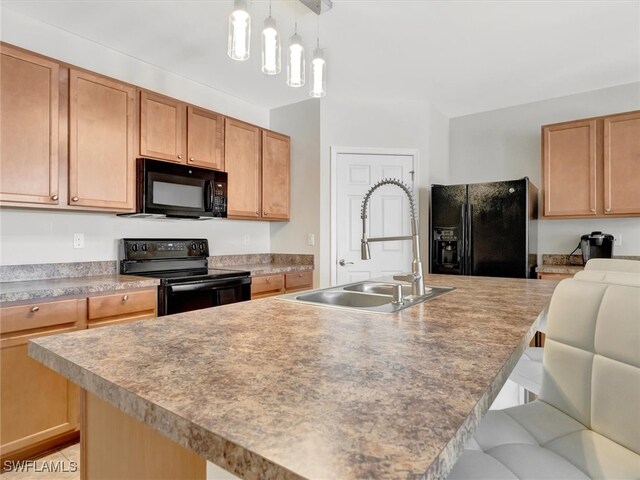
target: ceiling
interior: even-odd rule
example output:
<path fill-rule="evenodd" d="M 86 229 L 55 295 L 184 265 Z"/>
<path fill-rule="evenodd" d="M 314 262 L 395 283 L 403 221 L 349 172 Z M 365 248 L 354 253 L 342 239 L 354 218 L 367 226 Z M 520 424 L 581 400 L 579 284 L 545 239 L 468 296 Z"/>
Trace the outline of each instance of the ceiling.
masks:
<path fill-rule="evenodd" d="M 521 1 L 333 0 L 334 8 L 320 17 L 321 45 L 326 48 L 328 67 L 328 95 L 430 101 L 449 117 L 457 116 L 633 82 L 640 81 L 640 1 Z M 253 23 L 251 59 L 246 62 L 236 62 L 226 57 L 227 19 L 233 4 L 231 0 L 172 1 L 130 0 L 111 1 L 3 0 L 3 6 L 265 108 L 271 108 L 308 99 L 308 88 L 294 89 L 286 86 L 284 56 L 283 73 L 273 78 L 260 73 L 260 30 L 268 9 L 268 0 L 252 1 L 249 8 Z M 299 28 L 309 59 L 315 43 L 317 17 L 297 1 L 274 1 L 273 13 L 281 32 L 284 47 L 293 30 L 294 10 L 298 11 Z"/>

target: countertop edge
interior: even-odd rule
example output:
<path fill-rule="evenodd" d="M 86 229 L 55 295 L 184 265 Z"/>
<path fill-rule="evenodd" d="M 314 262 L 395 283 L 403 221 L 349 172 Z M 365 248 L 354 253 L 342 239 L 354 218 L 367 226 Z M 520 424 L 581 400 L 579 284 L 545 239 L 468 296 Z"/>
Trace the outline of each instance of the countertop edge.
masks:
<path fill-rule="evenodd" d="M 446 478 L 461 455 L 468 440 L 473 437 L 482 420 L 507 380 L 537 331 L 541 318 L 545 313 L 544 309 L 538 316 L 521 342 L 494 378 L 492 383 L 475 405 L 458 430 L 421 477 L 422 480 L 441 479 Z"/>
<path fill-rule="evenodd" d="M 303 480 L 304 478 L 288 469 L 269 460 L 240 445 L 234 443 L 170 411 L 139 396 L 123 387 L 119 386 L 100 376 L 81 367 L 38 344 L 38 338 L 28 341 L 28 355 L 32 358 L 123 412 L 157 431 L 174 442 L 235 475 L 244 478 L 245 471 L 235 471 L 233 464 L 243 466 L 250 465 L 252 470 L 264 473 L 273 472 L 268 476 L 285 480 Z M 171 418 L 173 422 L 153 422 L 159 416 L 163 418 Z M 175 432 L 189 432 L 189 435 L 180 435 Z M 201 438 L 207 438 L 208 442 L 202 442 Z M 158 415 L 159 410 L 166 413 Z M 206 444 L 208 449 L 201 448 Z"/>

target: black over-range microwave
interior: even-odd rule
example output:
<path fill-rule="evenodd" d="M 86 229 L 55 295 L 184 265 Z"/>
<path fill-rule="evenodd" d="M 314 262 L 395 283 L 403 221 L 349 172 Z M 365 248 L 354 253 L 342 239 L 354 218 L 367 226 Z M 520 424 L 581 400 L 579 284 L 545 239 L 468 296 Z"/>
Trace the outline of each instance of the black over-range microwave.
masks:
<path fill-rule="evenodd" d="M 137 161 L 136 183 L 137 205 L 136 214 L 120 214 L 126 216 L 159 218 L 159 217 L 201 220 L 227 216 L 227 173 L 223 172 L 170 163 L 140 157 Z"/>

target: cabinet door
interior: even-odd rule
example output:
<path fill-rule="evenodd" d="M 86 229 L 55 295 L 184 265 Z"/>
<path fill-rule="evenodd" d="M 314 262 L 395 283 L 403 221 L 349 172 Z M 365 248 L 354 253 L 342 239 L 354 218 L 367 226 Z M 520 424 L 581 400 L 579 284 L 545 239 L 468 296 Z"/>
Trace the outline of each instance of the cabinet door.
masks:
<path fill-rule="evenodd" d="M 0 171 L 0 201 L 5 201 L 47 204 L 58 204 L 58 139 L 59 93 L 59 68 L 57 64 L 33 55 L 2 45 L 1 49 L 0 116 Z"/>
<path fill-rule="evenodd" d="M 141 156 L 155 158 L 180 163 L 186 163 L 185 152 L 185 105 L 177 100 L 147 92 L 141 90 L 140 95 L 140 150 Z"/>
<path fill-rule="evenodd" d="M 69 205 L 74 206 L 86 206 L 113 209 L 131 210 L 134 206 L 135 171 L 133 144 L 135 132 L 134 118 L 135 88 L 105 78 L 71 69 L 70 73 L 69 182 Z"/>
<path fill-rule="evenodd" d="M 640 111 L 629 114 L 616 116 L 604 119 L 604 214 L 640 214 Z"/>
<path fill-rule="evenodd" d="M 289 137 L 269 131 L 262 131 L 262 201 L 263 217 L 267 219 L 288 220 L 290 216 L 290 141 Z"/>
<path fill-rule="evenodd" d="M 187 143 L 188 163 L 194 165 L 202 167 L 220 170 L 224 170 L 224 117 L 219 114 L 191 106 L 188 106 L 187 115 Z"/>
<path fill-rule="evenodd" d="M 543 151 L 544 215 L 549 217 L 558 216 L 596 216 L 596 120 L 586 120 L 543 127 Z"/>
<path fill-rule="evenodd" d="M 63 377 L 28 356 L 27 345 L 29 340 L 40 336 L 62 333 L 84 328 L 82 300 L 66 300 L 13 307 L 0 308 L 2 327 L 2 339 L 0 343 L 0 359 L 2 366 L 0 374 L 0 431 L 2 459 L 17 459 L 29 457 L 48 450 L 59 444 L 67 442 L 78 428 L 78 388 Z"/>
<path fill-rule="evenodd" d="M 228 176 L 228 216 L 233 217 L 260 218 L 261 214 L 261 172 L 260 149 L 260 129 L 252 125 L 226 118 L 225 123 L 225 165 Z"/>

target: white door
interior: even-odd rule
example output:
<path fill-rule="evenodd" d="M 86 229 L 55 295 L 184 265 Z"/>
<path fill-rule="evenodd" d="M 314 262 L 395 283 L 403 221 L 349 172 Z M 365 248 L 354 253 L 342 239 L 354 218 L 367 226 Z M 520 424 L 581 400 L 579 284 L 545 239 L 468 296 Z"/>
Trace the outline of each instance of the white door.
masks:
<path fill-rule="evenodd" d="M 414 155 L 338 153 L 335 158 L 336 166 L 335 184 L 336 198 L 335 221 L 336 243 L 335 247 L 336 277 L 336 284 L 345 284 L 398 273 L 411 272 L 412 243 L 408 241 L 378 242 L 370 243 L 371 260 L 362 260 L 360 247 L 362 234 L 361 208 L 363 199 L 368 190 L 379 181 L 386 178 L 398 179 L 413 188 Z M 377 189 L 371 198 L 368 208 L 367 233 L 369 237 L 398 236 L 411 234 L 409 201 L 402 189 L 392 185 L 386 185 Z"/>

